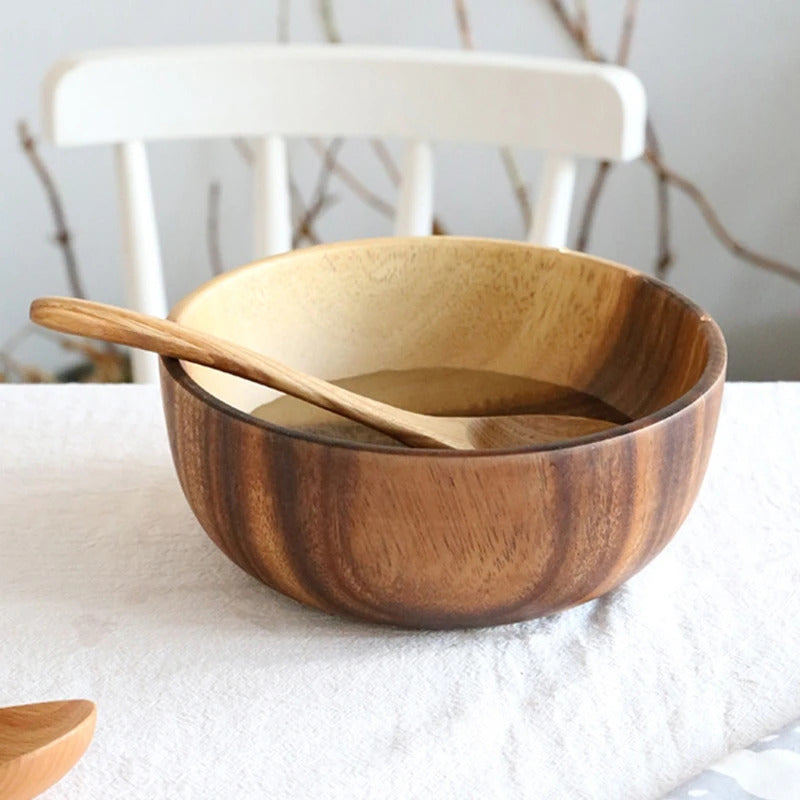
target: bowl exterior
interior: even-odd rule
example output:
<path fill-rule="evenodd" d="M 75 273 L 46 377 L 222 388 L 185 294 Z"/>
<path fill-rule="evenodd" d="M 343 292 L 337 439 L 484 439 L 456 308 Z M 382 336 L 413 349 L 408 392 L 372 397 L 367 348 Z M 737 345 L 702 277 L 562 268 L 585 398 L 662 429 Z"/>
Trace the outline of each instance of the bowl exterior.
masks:
<path fill-rule="evenodd" d="M 528 452 L 466 454 L 454 452 L 372 449 L 323 441 L 263 424 L 221 403 L 189 380 L 178 362 L 168 359 L 161 362 L 162 395 L 173 458 L 185 496 L 207 534 L 235 564 L 273 588 L 309 606 L 370 621 L 422 628 L 458 628 L 508 623 L 545 615 L 602 595 L 620 584 L 654 557 L 674 535 L 694 501 L 706 469 L 720 406 L 724 371 L 689 404 L 655 422 L 599 441 Z"/>

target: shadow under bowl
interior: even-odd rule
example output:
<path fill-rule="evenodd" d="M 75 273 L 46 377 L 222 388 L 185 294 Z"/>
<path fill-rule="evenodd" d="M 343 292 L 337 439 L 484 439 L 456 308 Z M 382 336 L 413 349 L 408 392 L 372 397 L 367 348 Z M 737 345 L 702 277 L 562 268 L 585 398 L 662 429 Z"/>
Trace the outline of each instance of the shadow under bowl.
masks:
<path fill-rule="evenodd" d="M 552 400 L 566 388 L 618 412 L 624 423 L 601 433 L 548 445 L 489 451 L 420 450 L 341 440 L 257 418 L 250 412 L 280 396 L 277 392 L 209 369 L 170 359 L 160 362 L 163 402 L 175 466 L 188 502 L 209 536 L 237 565 L 273 588 L 309 606 L 370 621 L 420 628 L 457 628 L 508 623 L 549 614 L 607 593 L 645 565 L 670 541 L 694 502 L 709 459 L 724 383 L 726 348 L 720 329 L 702 310 L 663 283 L 633 270 L 584 254 L 505 241 L 449 237 L 358 240 L 294 251 L 234 270 L 203 285 L 176 306 L 170 318 L 260 351 L 313 374 L 331 380 L 392 370 L 504 375 L 506 396 L 494 400 L 519 406 L 518 388 L 527 381 L 540 387 L 538 400 Z M 463 385 L 444 383 L 434 401 L 441 412 L 466 414 Z"/>

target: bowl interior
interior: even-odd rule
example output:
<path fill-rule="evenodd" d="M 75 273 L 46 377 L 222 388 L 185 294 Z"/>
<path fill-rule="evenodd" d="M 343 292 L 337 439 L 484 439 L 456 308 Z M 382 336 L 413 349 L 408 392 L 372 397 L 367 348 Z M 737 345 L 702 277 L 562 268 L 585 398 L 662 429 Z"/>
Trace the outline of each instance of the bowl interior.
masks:
<path fill-rule="evenodd" d="M 701 379 L 713 348 L 719 348 L 717 329 L 697 307 L 667 287 L 639 273 L 583 254 L 535 247 L 515 242 L 439 237 L 348 242 L 296 251 L 236 270 L 202 286 L 174 309 L 171 316 L 184 324 L 219 335 L 327 379 L 351 378 L 349 386 L 414 410 L 453 414 L 537 411 L 603 416 L 618 422 L 641 418 L 673 403 Z M 247 414 L 280 396 L 275 391 L 184 361 L 186 373 L 210 394 Z M 292 427 L 315 415 L 302 403 L 280 401 L 269 419 Z"/>

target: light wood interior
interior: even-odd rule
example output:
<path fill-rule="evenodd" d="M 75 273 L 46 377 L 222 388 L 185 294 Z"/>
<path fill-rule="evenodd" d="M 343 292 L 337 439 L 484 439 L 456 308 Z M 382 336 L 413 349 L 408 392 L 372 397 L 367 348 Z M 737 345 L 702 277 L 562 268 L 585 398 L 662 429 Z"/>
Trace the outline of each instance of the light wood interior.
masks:
<path fill-rule="evenodd" d="M 718 328 L 699 309 L 667 287 L 642 274 L 583 255 L 509 242 L 430 237 L 345 243 L 296 252 L 232 273 L 201 289 L 174 310 L 179 321 L 230 338 L 327 378 L 401 369 L 456 370 L 463 375 L 505 374 L 504 392 L 514 393 L 524 377 L 584 391 L 636 420 L 579 442 L 496 451 L 391 450 L 388 446 L 331 444 L 329 436 L 299 435 L 240 416 L 195 387 L 178 363 L 169 359 L 161 369 L 164 407 L 171 448 L 184 492 L 205 531 L 234 562 L 269 585 L 311 606 L 368 620 L 418 627 L 450 628 L 511 622 L 551 613 L 609 592 L 654 557 L 672 537 L 694 502 L 709 456 L 723 389 L 725 346 Z M 210 393 L 248 412 L 270 397 L 264 390 L 188 366 Z M 467 379 L 444 400 L 461 404 Z"/>
<path fill-rule="evenodd" d="M 227 274 L 203 286 L 174 309 L 171 316 L 186 325 L 235 341 L 328 380 L 392 370 L 423 370 L 437 368 L 489 371 L 576 389 L 594 396 L 633 419 L 664 408 L 697 383 L 708 361 L 709 335 L 701 311 L 648 277 L 589 256 L 510 242 L 438 237 L 346 242 L 288 253 Z M 229 405 L 248 413 L 279 396 L 271 389 L 185 362 L 184 369 L 200 386 Z M 414 410 L 450 412 L 463 406 L 465 385 L 475 381 L 473 376 L 436 390 L 439 407 Z M 519 381 L 508 382 L 516 392 Z"/>

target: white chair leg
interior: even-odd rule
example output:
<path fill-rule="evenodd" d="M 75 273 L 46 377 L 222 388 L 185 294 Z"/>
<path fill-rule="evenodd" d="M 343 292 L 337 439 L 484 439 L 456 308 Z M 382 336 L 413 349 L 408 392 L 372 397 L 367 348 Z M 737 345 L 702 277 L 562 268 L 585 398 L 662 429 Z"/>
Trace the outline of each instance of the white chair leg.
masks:
<path fill-rule="evenodd" d="M 395 224 L 395 234 L 399 236 L 409 236 L 430 235 L 432 230 L 433 210 L 433 158 L 431 146 L 427 142 L 415 141 L 408 144 L 404 158 Z"/>
<path fill-rule="evenodd" d="M 576 163 L 574 159 L 561 155 L 552 154 L 546 157 L 543 168 L 543 172 L 528 239 L 531 243 L 553 247 L 566 247 L 575 179 Z"/>
<path fill-rule="evenodd" d="M 168 312 L 149 171 L 144 144 L 138 140 L 116 145 L 115 150 L 117 170 L 125 272 L 125 301 L 131 308 L 159 317 L 165 317 Z M 138 383 L 158 382 L 157 356 L 134 349 L 131 353 L 134 380 Z"/>
<path fill-rule="evenodd" d="M 279 136 L 270 136 L 254 141 L 255 157 L 253 180 L 254 180 L 254 220 L 253 255 L 255 259 L 261 258 L 290 250 L 292 246 L 291 213 L 290 209 L 287 153 L 285 140 Z"/>

